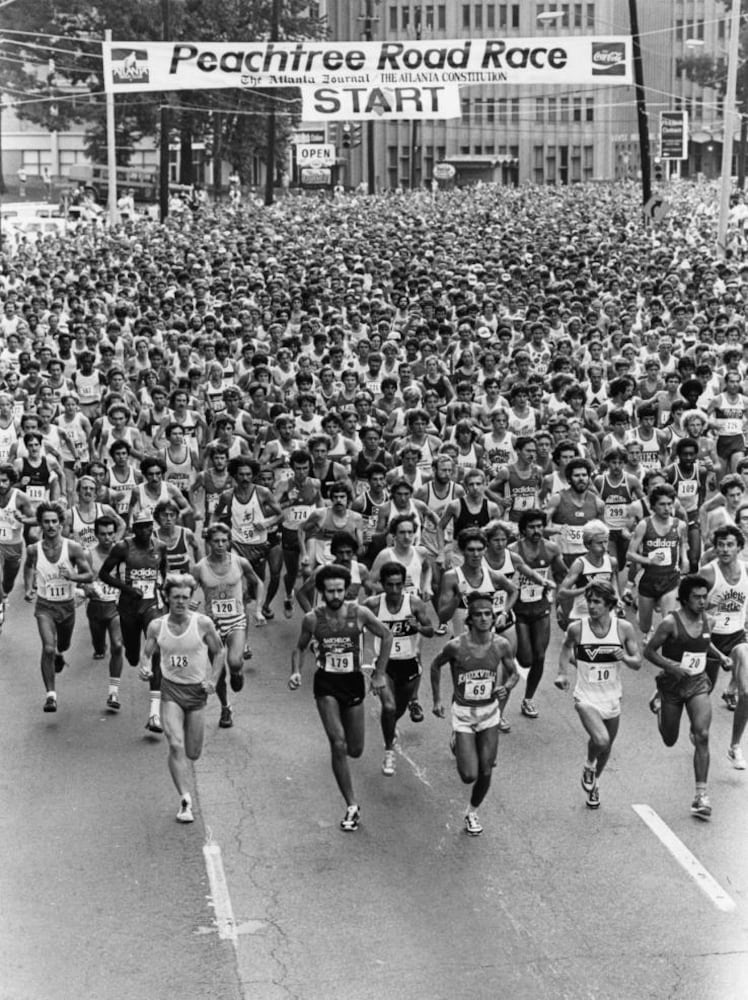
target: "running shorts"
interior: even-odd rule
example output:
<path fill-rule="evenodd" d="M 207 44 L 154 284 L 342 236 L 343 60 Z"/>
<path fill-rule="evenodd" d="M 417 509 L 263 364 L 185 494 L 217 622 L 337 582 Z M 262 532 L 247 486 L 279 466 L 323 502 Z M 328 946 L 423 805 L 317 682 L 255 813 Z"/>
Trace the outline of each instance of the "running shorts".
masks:
<path fill-rule="evenodd" d="M 389 660 L 387 664 L 386 671 L 387 675 L 392 679 L 395 686 L 405 685 L 411 682 L 421 675 L 422 671 L 421 665 L 418 659 L 414 657 L 413 658 L 398 660 Z"/>
<path fill-rule="evenodd" d="M 119 613 L 116 601 L 102 601 L 90 600 L 86 608 L 87 616 L 89 621 L 102 623 L 111 621 L 117 618 Z"/>
<path fill-rule="evenodd" d="M 51 602 L 47 601 L 42 598 L 37 598 L 34 611 L 34 614 L 37 619 L 44 618 L 48 618 L 57 626 L 61 626 L 67 624 L 73 625 L 75 620 L 75 605 L 74 601 Z"/>
<path fill-rule="evenodd" d="M 677 589 L 680 581 L 680 574 L 676 572 L 661 575 L 648 573 L 646 568 L 638 584 L 638 588 L 639 596 L 651 599 L 656 601 L 671 592 Z"/>
<path fill-rule="evenodd" d="M 744 644 L 748 641 L 745 630 L 741 629 L 740 631 L 729 634 L 721 634 L 712 632 L 712 641 L 715 647 L 724 655 L 730 655 L 737 646 Z"/>
<path fill-rule="evenodd" d="M 173 682 L 162 676 L 161 683 L 161 701 L 176 703 L 185 713 L 196 711 L 206 706 L 208 694 L 200 683 L 192 683 L 186 684 Z"/>
<path fill-rule="evenodd" d="M 453 702 L 451 708 L 451 717 L 453 733 L 475 733 L 498 726 L 501 718 L 498 699 L 486 704 L 468 706 Z"/>
<path fill-rule="evenodd" d="M 745 444 L 743 434 L 737 434 L 731 435 L 718 436 L 716 442 L 716 449 L 718 457 L 724 460 L 729 460 L 733 454 L 745 451 Z"/>
<path fill-rule="evenodd" d="M 574 703 L 575 707 L 579 708 L 581 707 L 591 709 L 598 713 L 603 720 L 609 720 L 620 717 L 621 712 L 621 704 L 620 699 L 602 701 L 598 703 L 574 697 Z"/>
<path fill-rule="evenodd" d="M 662 700 L 674 705 L 684 705 L 693 697 L 704 694 L 708 695 L 712 689 L 712 685 L 706 672 L 702 672 L 696 675 L 683 678 L 678 678 L 664 671 L 657 675 L 656 684 Z"/>
<path fill-rule="evenodd" d="M 318 669 L 314 674 L 313 691 L 314 698 L 331 697 L 336 699 L 343 710 L 362 704 L 366 691 L 364 674 L 359 671 L 343 675 L 337 675 Z"/>

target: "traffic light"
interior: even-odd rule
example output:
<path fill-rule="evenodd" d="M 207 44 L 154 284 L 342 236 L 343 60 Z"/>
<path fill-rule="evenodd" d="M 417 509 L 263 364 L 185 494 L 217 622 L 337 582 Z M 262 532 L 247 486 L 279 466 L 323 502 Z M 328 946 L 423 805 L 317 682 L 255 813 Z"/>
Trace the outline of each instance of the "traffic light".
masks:
<path fill-rule="evenodd" d="M 343 148 L 348 149 L 352 147 L 353 143 L 353 128 L 348 122 L 342 125 L 342 144 Z"/>
<path fill-rule="evenodd" d="M 330 144 L 337 145 L 338 141 L 338 128 L 337 124 L 333 123 L 328 123 L 327 128 L 327 142 Z"/>
<path fill-rule="evenodd" d="M 663 178 L 663 165 L 662 161 L 660 157 L 655 157 L 654 162 L 654 178 L 656 182 L 662 182 Z"/>
<path fill-rule="evenodd" d="M 352 125 L 352 137 L 351 146 L 354 147 L 361 145 L 362 137 L 362 127 L 360 123 Z"/>

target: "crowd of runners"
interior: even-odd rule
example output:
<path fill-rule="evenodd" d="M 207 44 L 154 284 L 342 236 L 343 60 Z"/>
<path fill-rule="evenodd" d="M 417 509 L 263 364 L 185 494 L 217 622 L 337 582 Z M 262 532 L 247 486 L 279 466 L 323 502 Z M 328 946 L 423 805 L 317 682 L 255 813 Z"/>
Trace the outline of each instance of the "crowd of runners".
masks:
<path fill-rule="evenodd" d="M 250 631 L 281 616 L 301 619 L 288 687 L 300 688 L 307 649 L 317 663 L 312 687 L 346 809 L 341 828 L 353 832 L 361 819 L 348 760 L 362 755 L 366 689 L 380 697 L 384 777 L 395 775 L 398 720 L 424 721 L 422 669 L 429 665 L 433 715 L 445 716 L 441 669 L 450 666 L 452 743 L 460 778 L 470 788 L 464 828 L 472 836 L 482 832 L 477 810 L 488 790 L 512 690 L 522 716 L 538 719 L 536 693 L 548 666 L 558 689 L 570 689 L 587 743 L 580 781 L 590 810 L 600 805 L 600 779 L 619 727 L 623 667 L 657 673 L 651 703 L 665 745 L 675 744 L 685 708 L 694 749 L 694 817 L 708 819 L 709 728 L 715 687 L 734 720 L 726 754 L 734 769 L 746 769 L 741 743 L 748 715 L 748 546 L 748 333 L 748 272 L 740 232 L 733 233 L 727 261 L 713 255 L 717 193 L 706 185 L 679 185 L 673 194 L 674 210 L 659 230 L 642 226 L 634 188 L 602 185 L 549 189 L 480 186 L 464 191 L 323 200 L 290 198 L 274 208 L 202 209 L 165 226 L 144 221 L 16 246 L 4 255 L 0 280 L 0 625 L 7 630 L 8 599 L 19 579 L 39 627 L 45 712 L 58 712 L 57 686 L 75 628 L 88 630 L 93 659 L 108 659 L 107 711 L 118 712 L 124 661 L 150 686 L 146 729 L 166 735 L 181 822 L 193 820 L 189 762 L 202 752 L 207 696 L 217 693 L 221 729 L 233 726 L 232 695 L 243 689 Z M 430 665 L 421 659 L 422 638 L 443 637 Z M 563 642 L 558 663 L 545 663 L 553 629 Z"/>

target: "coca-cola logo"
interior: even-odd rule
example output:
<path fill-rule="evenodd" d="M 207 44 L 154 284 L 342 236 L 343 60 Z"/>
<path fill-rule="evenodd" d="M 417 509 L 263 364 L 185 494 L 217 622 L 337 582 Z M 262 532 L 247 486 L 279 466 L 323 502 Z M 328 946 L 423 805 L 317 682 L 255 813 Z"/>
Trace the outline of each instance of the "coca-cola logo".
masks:
<path fill-rule="evenodd" d="M 592 75 L 622 76 L 626 75 L 626 47 L 624 42 L 592 42 Z"/>

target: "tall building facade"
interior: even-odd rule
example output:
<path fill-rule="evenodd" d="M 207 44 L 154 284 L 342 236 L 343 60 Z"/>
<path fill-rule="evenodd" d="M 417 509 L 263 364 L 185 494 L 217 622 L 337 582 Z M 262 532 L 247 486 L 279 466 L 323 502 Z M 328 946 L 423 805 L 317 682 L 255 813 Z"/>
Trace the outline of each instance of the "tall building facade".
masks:
<path fill-rule="evenodd" d="M 445 161 L 456 166 L 458 184 L 486 178 L 506 183 L 568 184 L 597 179 L 633 178 L 638 175 L 640 158 L 634 87 L 480 85 L 461 87 L 461 120 L 375 123 L 375 176 L 378 189 L 430 185 L 434 163 Z M 418 2 L 414 0 L 327 0 L 326 9 L 332 39 L 361 40 L 369 22 L 373 40 L 438 40 L 477 37 L 536 37 L 549 40 L 556 36 L 630 34 L 629 5 L 625 0 L 595 0 L 578 3 L 535 2 Z M 683 174 L 719 172 L 721 149 L 721 101 L 718 91 L 691 82 L 683 71 L 683 60 L 695 52 L 720 56 L 726 49 L 728 38 L 727 12 L 720 0 L 639 0 L 638 11 L 652 157 L 657 154 L 660 111 L 682 109 L 690 113 L 692 138 Z M 354 187 L 366 177 L 366 143 L 348 155 L 346 183 Z"/>

